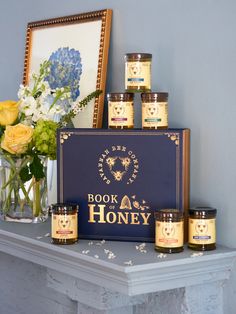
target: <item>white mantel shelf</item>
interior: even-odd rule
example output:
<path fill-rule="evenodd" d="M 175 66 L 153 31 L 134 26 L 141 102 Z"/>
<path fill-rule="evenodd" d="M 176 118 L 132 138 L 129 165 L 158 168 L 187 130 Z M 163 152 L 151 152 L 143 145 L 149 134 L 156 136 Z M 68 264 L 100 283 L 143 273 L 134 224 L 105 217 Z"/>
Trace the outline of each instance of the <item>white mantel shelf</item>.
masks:
<path fill-rule="evenodd" d="M 220 246 L 214 251 L 204 253 L 203 256 L 193 257 L 191 256 L 194 252 L 186 248 L 183 253 L 173 254 L 169 255 L 165 258 L 158 258 L 158 254 L 153 248 L 153 243 L 147 243 L 145 249 L 147 253 L 142 253 L 135 247 L 141 243 L 107 241 L 103 242 L 94 240 L 81 240 L 77 244 L 65 246 L 53 245 L 49 236 L 45 236 L 49 233 L 50 227 L 50 221 L 42 224 L 27 224 L 0 222 L 0 251 L 51 269 L 91 283 L 95 283 L 99 286 L 107 288 L 130 296 L 201 284 L 228 279 L 236 256 L 236 250 L 230 249 Z M 117 257 L 113 259 L 110 259 L 103 249 L 112 251 Z M 134 265 L 128 266 L 124 263 L 131 260 Z M 83 253 L 88 250 L 87 254 Z"/>

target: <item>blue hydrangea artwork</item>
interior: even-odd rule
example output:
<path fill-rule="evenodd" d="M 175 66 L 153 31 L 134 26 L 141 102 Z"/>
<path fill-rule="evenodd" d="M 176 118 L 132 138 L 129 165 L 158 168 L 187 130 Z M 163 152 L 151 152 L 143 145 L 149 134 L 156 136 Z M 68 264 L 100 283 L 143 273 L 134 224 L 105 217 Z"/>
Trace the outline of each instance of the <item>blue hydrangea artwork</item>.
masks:
<path fill-rule="evenodd" d="M 60 88 L 64 86 L 71 86 L 71 96 L 74 101 L 80 94 L 79 85 L 80 79 L 82 72 L 82 66 L 80 52 L 72 48 L 66 47 L 62 47 L 52 53 L 49 59 L 51 63 L 50 69 L 50 73 L 46 79 L 52 89 Z"/>

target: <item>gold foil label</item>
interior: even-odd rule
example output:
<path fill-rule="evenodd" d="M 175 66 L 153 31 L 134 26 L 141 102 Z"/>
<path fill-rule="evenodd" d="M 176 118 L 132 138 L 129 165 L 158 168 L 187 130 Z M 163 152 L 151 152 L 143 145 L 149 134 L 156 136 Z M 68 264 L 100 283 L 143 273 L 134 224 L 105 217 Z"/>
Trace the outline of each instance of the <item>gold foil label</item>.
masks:
<path fill-rule="evenodd" d="M 156 221 L 156 225 L 155 232 L 156 230 L 155 244 L 156 246 L 166 248 L 174 248 L 183 246 L 183 221 L 179 222 L 166 222 Z"/>
<path fill-rule="evenodd" d="M 133 126 L 134 124 L 134 113 L 133 102 L 123 102 L 125 101 L 119 102 L 109 101 L 108 116 L 108 122 L 110 127 L 115 126 Z"/>
<path fill-rule="evenodd" d="M 72 215 L 60 214 L 54 214 L 53 213 L 51 222 L 52 226 L 51 225 L 52 238 L 59 239 L 74 239 L 78 237 L 78 217 L 77 213 Z"/>
<path fill-rule="evenodd" d="M 166 102 L 152 102 L 144 103 L 143 101 L 142 106 L 142 127 L 167 127 L 168 125 L 168 103 Z"/>
<path fill-rule="evenodd" d="M 189 243 L 194 244 L 211 244 L 216 242 L 216 240 L 215 219 L 191 219 L 190 217 L 189 222 Z"/>
<path fill-rule="evenodd" d="M 137 156 L 134 151 L 128 149 L 128 147 L 121 145 L 114 145 L 109 147 L 102 152 L 98 160 L 98 171 L 101 178 L 106 184 L 111 184 L 111 182 L 124 183 L 128 185 L 133 183 L 136 179 L 138 175 L 139 171 L 139 161 Z"/>
<path fill-rule="evenodd" d="M 151 63 L 150 61 L 147 61 L 143 62 L 126 62 L 125 80 L 126 84 L 126 90 L 128 86 L 132 87 L 138 87 L 143 86 L 147 88 L 145 89 L 151 89 Z"/>

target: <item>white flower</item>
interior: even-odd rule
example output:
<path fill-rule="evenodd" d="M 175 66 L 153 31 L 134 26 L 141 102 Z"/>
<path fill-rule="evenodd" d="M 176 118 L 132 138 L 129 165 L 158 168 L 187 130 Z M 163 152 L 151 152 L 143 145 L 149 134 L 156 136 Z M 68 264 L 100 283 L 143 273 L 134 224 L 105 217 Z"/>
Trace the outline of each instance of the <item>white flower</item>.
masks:
<path fill-rule="evenodd" d="M 47 81 L 44 81 L 41 86 L 42 93 L 41 96 L 43 98 L 45 98 L 51 94 L 52 92 L 49 85 Z"/>
<path fill-rule="evenodd" d="M 46 120 L 48 119 L 45 119 L 44 115 L 40 112 L 39 111 L 35 111 L 33 114 L 32 119 L 33 122 L 36 122 L 41 119 Z"/>
<path fill-rule="evenodd" d="M 35 99 L 33 98 L 35 97 L 30 96 L 28 97 L 26 97 L 21 100 L 19 108 L 20 112 L 22 112 L 27 116 L 31 116 L 35 111 L 37 107 L 37 103 Z"/>
<path fill-rule="evenodd" d="M 27 88 L 28 87 L 26 87 L 22 84 L 21 83 L 18 93 L 18 98 L 20 99 L 25 96 L 26 96 L 27 92 L 26 94 Z"/>
<path fill-rule="evenodd" d="M 28 126 L 32 126 L 33 122 L 32 121 L 32 117 L 24 117 L 26 118 L 22 121 L 20 122 L 23 124 Z"/>

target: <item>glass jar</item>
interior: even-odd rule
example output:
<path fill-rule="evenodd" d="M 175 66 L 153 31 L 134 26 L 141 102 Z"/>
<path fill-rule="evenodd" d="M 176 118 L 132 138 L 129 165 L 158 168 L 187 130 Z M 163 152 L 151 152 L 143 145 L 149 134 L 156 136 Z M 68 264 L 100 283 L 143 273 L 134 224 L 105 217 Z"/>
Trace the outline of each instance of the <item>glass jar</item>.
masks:
<path fill-rule="evenodd" d="M 177 209 L 162 209 L 155 212 L 155 248 L 158 252 L 167 253 L 178 253 L 183 251 L 184 239 L 184 217 L 183 212 Z"/>
<path fill-rule="evenodd" d="M 152 54 L 146 53 L 127 53 L 125 56 L 125 90 L 128 92 L 141 92 L 150 91 L 151 89 L 151 68 Z"/>
<path fill-rule="evenodd" d="M 189 210 L 189 220 L 188 227 L 189 225 L 188 240 L 188 248 L 199 251 L 207 251 L 216 249 L 216 215 L 217 211 L 215 208 L 207 207 L 198 207 Z"/>
<path fill-rule="evenodd" d="M 52 242 L 55 244 L 72 244 L 77 242 L 78 240 L 78 205 L 74 204 L 62 203 L 59 203 L 51 205 L 51 232 Z"/>
<path fill-rule="evenodd" d="M 164 92 L 152 92 L 148 93 L 143 93 L 141 94 L 142 104 L 142 128 L 145 129 L 164 129 L 168 128 L 168 93 Z"/>
<path fill-rule="evenodd" d="M 25 167 L 31 163 L 33 157 L 29 155 L 22 156 L 22 158 L 14 156 L 7 154 L 0 154 L 0 218 L 5 221 L 27 223 L 38 223 L 45 222 L 48 217 L 48 198 L 47 175 L 47 165 L 48 159 L 44 156 L 39 156 L 39 158 L 44 176 L 38 180 L 33 176 L 27 181 L 23 180 L 21 176 L 21 172 L 25 173 Z"/>
<path fill-rule="evenodd" d="M 108 95 L 107 93 L 108 107 L 108 124 L 109 128 L 116 129 L 126 129 L 133 128 L 134 126 L 134 94 L 132 93 L 109 93 Z"/>

